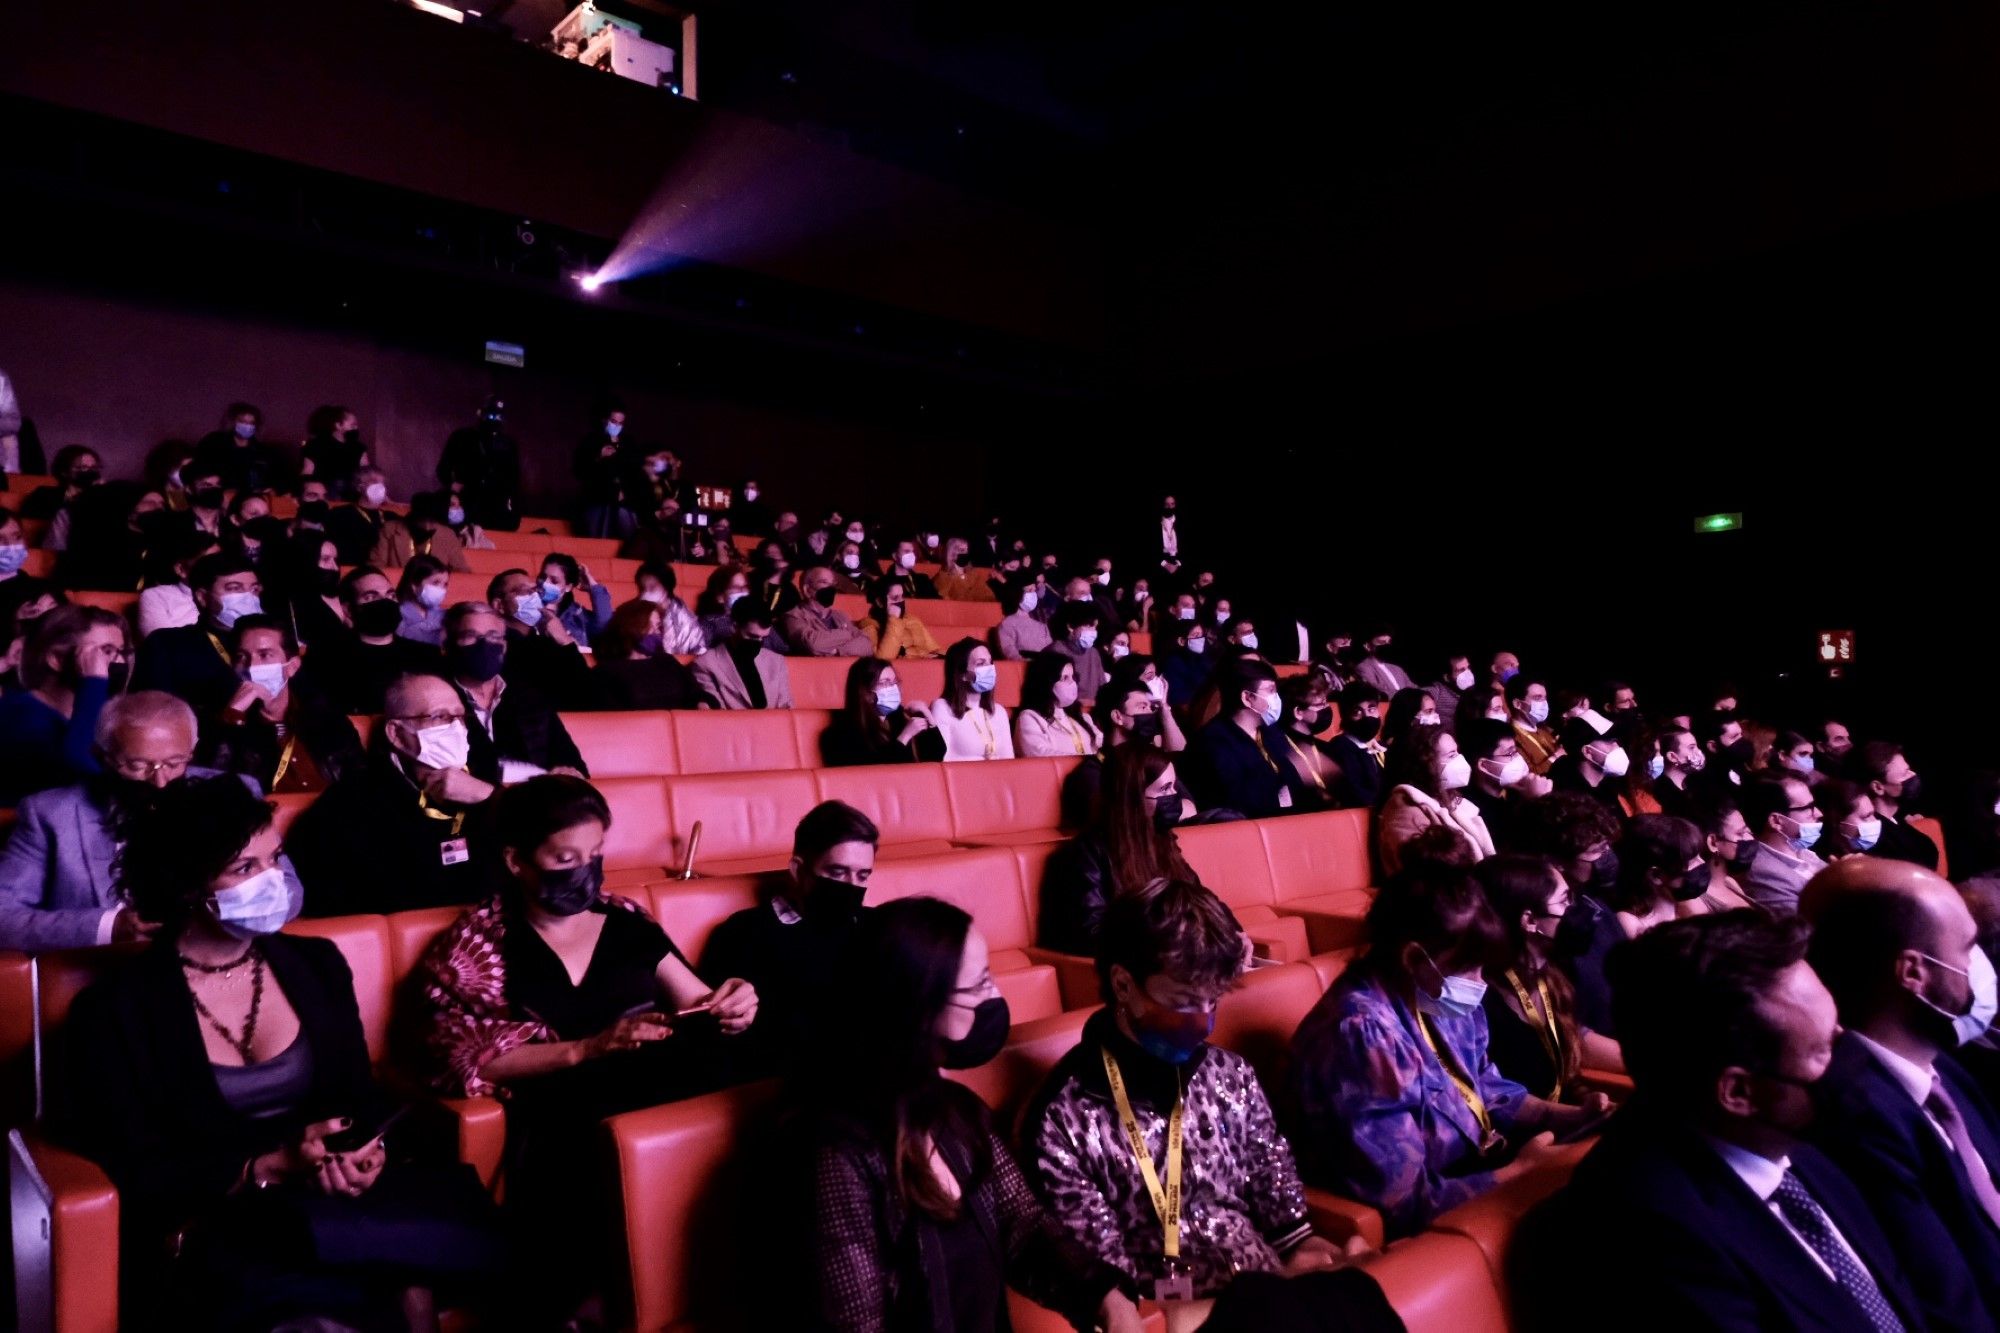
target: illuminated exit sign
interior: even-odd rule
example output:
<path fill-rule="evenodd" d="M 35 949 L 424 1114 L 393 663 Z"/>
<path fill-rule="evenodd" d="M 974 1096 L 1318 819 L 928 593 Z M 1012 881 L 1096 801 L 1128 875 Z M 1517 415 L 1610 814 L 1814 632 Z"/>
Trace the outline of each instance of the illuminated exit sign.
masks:
<path fill-rule="evenodd" d="M 1743 526 L 1743 515 L 1739 512 L 1726 512 L 1699 517 L 1694 520 L 1694 528 L 1697 533 L 1710 533 L 1741 530 Z"/>

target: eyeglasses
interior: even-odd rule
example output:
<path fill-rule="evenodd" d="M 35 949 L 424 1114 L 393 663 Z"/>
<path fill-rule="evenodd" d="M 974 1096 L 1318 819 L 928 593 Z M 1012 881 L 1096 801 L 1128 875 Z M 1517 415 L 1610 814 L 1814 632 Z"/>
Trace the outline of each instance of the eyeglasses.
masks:
<path fill-rule="evenodd" d="M 1787 807 L 1787 814 L 1799 814 L 1808 813 L 1819 816 L 1822 812 L 1815 802 L 1803 807 Z"/>
<path fill-rule="evenodd" d="M 180 775 L 192 762 L 192 755 L 181 755 L 157 761 L 149 761 L 138 759 L 121 759 L 113 762 L 112 767 L 120 776 L 140 780 L 147 780 L 158 774 Z"/>
<path fill-rule="evenodd" d="M 453 711 L 440 710 L 416 715 L 391 715 L 391 720 L 406 722 L 422 727 L 440 726 L 463 722 L 466 714 L 461 710 Z"/>

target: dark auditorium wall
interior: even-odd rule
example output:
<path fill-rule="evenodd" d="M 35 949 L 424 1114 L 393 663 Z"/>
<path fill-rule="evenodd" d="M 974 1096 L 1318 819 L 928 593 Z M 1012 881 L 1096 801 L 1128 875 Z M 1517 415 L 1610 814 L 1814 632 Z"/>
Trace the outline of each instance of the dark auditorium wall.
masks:
<path fill-rule="evenodd" d="M 683 450 L 697 479 L 731 484 L 759 472 L 773 503 L 819 505 L 854 493 L 863 478 L 853 460 L 867 456 L 866 486 L 883 510 L 911 510 L 928 489 L 925 468 L 949 444 L 937 434 L 819 416 L 623 378 L 609 384 L 574 365 L 537 368 L 560 354 L 531 342 L 524 371 L 485 365 L 476 339 L 457 349 L 410 345 L 375 334 L 228 311 L 165 306 L 0 278 L 0 360 L 50 450 L 68 443 L 86 444 L 104 455 L 110 475 L 135 475 L 146 451 L 163 438 L 193 438 L 216 427 L 223 406 L 236 397 L 253 398 L 265 412 L 269 438 L 296 444 L 309 411 L 326 401 L 354 406 L 397 499 L 430 484 L 439 449 L 450 430 L 469 422 L 484 395 L 498 388 L 510 401 L 511 428 L 524 443 L 529 511 L 566 516 L 573 492 L 568 456 L 598 393 L 608 386 L 627 402 L 636 441 L 665 440 Z M 953 471 L 974 494 L 985 471 L 980 451 L 957 450 Z"/>

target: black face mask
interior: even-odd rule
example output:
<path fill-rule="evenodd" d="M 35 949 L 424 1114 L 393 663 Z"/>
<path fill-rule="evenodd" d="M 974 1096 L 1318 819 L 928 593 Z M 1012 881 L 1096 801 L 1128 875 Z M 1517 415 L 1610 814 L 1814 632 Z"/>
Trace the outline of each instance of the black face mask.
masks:
<path fill-rule="evenodd" d="M 111 663 L 107 669 L 107 682 L 108 692 L 113 695 L 122 694 L 128 685 L 131 671 L 131 663 L 120 661 Z"/>
<path fill-rule="evenodd" d="M 452 644 L 447 648 L 446 657 L 447 665 L 455 677 L 482 684 L 500 675 L 504 665 L 507 645 L 482 639 L 470 644 Z"/>
<path fill-rule="evenodd" d="M 301 524 L 309 526 L 323 526 L 329 516 L 331 507 L 328 501 L 321 500 L 302 502 L 297 508 L 297 518 Z"/>
<path fill-rule="evenodd" d="M 1322 708 L 1313 711 L 1299 721 L 1308 734 L 1318 735 L 1330 724 L 1331 708 Z"/>
<path fill-rule="evenodd" d="M 314 571 L 314 580 L 317 591 L 323 596 L 333 596 L 337 591 L 341 576 L 339 569 L 325 569 L 316 567 Z"/>
<path fill-rule="evenodd" d="M 1010 1025 L 1010 1012 L 1006 998 L 997 996 L 982 1001 L 974 1008 L 972 1025 L 965 1037 L 940 1042 L 941 1063 L 944 1068 L 960 1070 L 973 1068 L 984 1064 L 998 1054 L 1006 1040 Z"/>
<path fill-rule="evenodd" d="M 431 540 L 435 533 L 435 525 L 428 522 L 416 522 L 405 518 L 405 525 L 414 543 L 421 545 Z"/>
<path fill-rule="evenodd" d="M 160 790 L 147 781 L 127 778 L 111 773 L 103 773 L 91 780 L 92 790 L 102 804 L 109 808 L 116 820 L 123 820 L 145 813 L 157 803 Z"/>
<path fill-rule="evenodd" d="M 211 486 L 201 488 L 192 493 L 192 503 L 197 508 L 209 510 L 220 510 L 225 502 L 225 492 L 221 487 Z"/>
<path fill-rule="evenodd" d="M 1905 818 L 1916 811 L 1916 804 L 1922 795 L 1921 776 L 1913 772 L 1901 785 L 1901 795 L 1897 799 L 1897 818 Z"/>
<path fill-rule="evenodd" d="M 1592 865 L 1592 871 L 1585 886 L 1599 891 L 1618 883 L 1620 863 L 1616 850 L 1607 848 L 1603 855 Z"/>
<path fill-rule="evenodd" d="M 402 619 L 399 605 L 394 601 L 385 598 L 359 604 L 352 609 L 351 617 L 357 633 L 364 636 L 377 638 L 392 635 L 400 627 Z"/>
<path fill-rule="evenodd" d="M 80 470 L 72 473 L 70 479 L 72 485 L 83 488 L 97 484 L 102 474 L 94 470 Z"/>
<path fill-rule="evenodd" d="M 834 585 L 829 584 L 817 590 L 813 596 L 813 600 L 822 608 L 832 608 L 838 591 Z"/>
<path fill-rule="evenodd" d="M 1593 942 L 1601 909 L 1593 900 L 1573 895 L 1570 906 L 1556 926 L 1553 938 L 1554 947 L 1559 954 L 1570 957 L 1578 957 L 1588 952 Z"/>
<path fill-rule="evenodd" d="M 1132 738 L 1137 742 L 1150 745 L 1159 739 L 1163 730 L 1162 720 L 1156 712 L 1133 717 L 1127 729 Z"/>
<path fill-rule="evenodd" d="M 1738 871 L 1747 871 L 1755 856 L 1757 844 L 1755 838 L 1746 838 L 1736 844 L 1730 859 L 1731 869 Z"/>
<path fill-rule="evenodd" d="M 540 907 L 554 915 L 567 917 L 581 913 L 597 901 L 604 879 L 603 858 L 598 856 L 581 865 L 561 870 L 537 869 L 539 884 L 535 900 Z"/>
<path fill-rule="evenodd" d="M 865 886 L 854 882 L 836 880 L 825 876 L 818 876 L 813 880 L 804 905 L 805 914 L 811 918 L 833 922 L 851 922 L 856 918 L 862 907 L 866 891 Z"/>
<path fill-rule="evenodd" d="M 1742 739 L 1719 749 L 1718 755 L 1731 768 L 1741 771 L 1746 771 L 1754 758 L 1754 747 L 1748 739 Z"/>
<path fill-rule="evenodd" d="M 1380 719 L 1364 716 L 1360 716 L 1344 724 L 1342 731 L 1362 743 L 1372 741 L 1380 731 Z"/>
<path fill-rule="evenodd" d="M 1158 831 L 1169 831 L 1177 827 L 1181 822 L 1183 806 L 1183 799 L 1177 791 L 1171 795 L 1155 798 L 1153 802 L 1153 824 Z"/>
<path fill-rule="evenodd" d="M 1162 519 L 1169 519 L 1174 518 L 1177 512 L 1176 508 L 1163 506 L 1161 510 L 1161 515 Z"/>
<path fill-rule="evenodd" d="M 351 447 L 358 447 L 361 443 L 361 435 L 357 428 L 344 432 L 341 437 L 342 442 Z"/>
<path fill-rule="evenodd" d="M 1705 860 L 1702 864 L 1687 873 L 1682 881 L 1674 889 L 1672 895 L 1676 902 L 1688 902 L 1702 897 L 1710 887 L 1712 880 L 1712 868 Z"/>
<path fill-rule="evenodd" d="M 135 515 L 133 522 L 133 526 L 143 539 L 150 544 L 159 542 L 173 524 L 173 515 L 163 510 L 157 510 Z"/>

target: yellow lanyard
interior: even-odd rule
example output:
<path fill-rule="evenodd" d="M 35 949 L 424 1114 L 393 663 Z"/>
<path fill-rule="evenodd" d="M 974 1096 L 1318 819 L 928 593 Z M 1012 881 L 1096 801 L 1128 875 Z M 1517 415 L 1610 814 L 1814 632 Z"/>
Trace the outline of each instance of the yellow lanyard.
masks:
<path fill-rule="evenodd" d="M 1306 753 L 1287 735 L 1285 739 L 1288 746 L 1292 751 L 1305 765 L 1308 775 L 1322 793 L 1326 793 L 1328 789 L 1324 780 L 1320 774 L 1317 764 L 1307 757 Z"/>
<path fill-rule="evenodd" d="M 1119 1066 L 1109 1050 L 1101 1047 L 1100 1052 L 1119 1114 L 1142 1176 L 1164 1228 L 1163 1253 L 1168 1261 L 1178 1260 L 1180 1252 L 1183 1148 L 1182 1135 L 1184 1100 L 1177 1085 L 1176 1101 L 1168 1123 L 1166 1146 L 1167 1178 L 1163 1186 L 1126 1091 Z"/>
<path fill-rule="evenodd" d="M 1564 1062 L 1560 1032 L 1553 1013 L 1545 978 L 1536 976 L 1536 992 L 1540 999 L 1540 1012 L 1514 969 L 1508 968 L 1506 974 L 1530 1026 L 1535 1029 L 1555 1070 L 1555 1082 L 1552 1099 L 1560 1099 L 1563 1092 L 1563 1068 Z"/>
<path fill-rule="evenodd" d="M 282 750 L 274 773 L 269 786 L 269 790 L 275 790 L 283 778 L 293 758 L 297 742 L 297 735 L 288 735 Z"/>
<path fill-rule="evenodd" d="M 1250 735 L 1260 755 L 1271 769 L 1273 773 L 1282 776 L 1282 771 L 1269 754 L 1266 748 L 1260 731 Z"/>
<path fill-rule="evenodd" d="M 976 730 L 980 733 L 984 747 L 984 757 L 989 760 L 994 759 L 998 750 L 990 724 L 985 717 L 983 706 L 975 704 L 970 711 Z"/>
<path fill-rule="evenodd" d="M 232 660 L 221 639 L 212 632 L 206 632 L 209 641 L 225 665 L 233 666 Z"/>
<path fill-rule="evenodd" d="M 1066 714 L 1058 710 L 1055 715 L 1060 721 L 1060 729 L 1065 731 L 1071 736 L 1076 753 L 1081 756 L 1085 753 L 1085 746 L 1083 736 L 1080 729 L 1076 725 Z"/>
<path fill-rule="evenodd" d="M 419 792 L 418 807 L 425 815 L 433 820 L 447 821 L 451 824 L 450 833 L 455 837 L 460 833 L 465 817 L 463 810 L 452 815 L 430 807 L 424 794 Z"/>
<path fill-rule="evenodd" d="M 1425 1044 L 1457 1089 L 1477 1121 L 1482 1132 L 1482 1151 L 1486 1150 L 1497 1138 L 1489 1110 L 1475 1084 L 1463 1070 L 1448 1045 L 1433 1033 L 1429 1016 L 1419 1009 L 1416 1014 L 1420 1034 Z"/>

